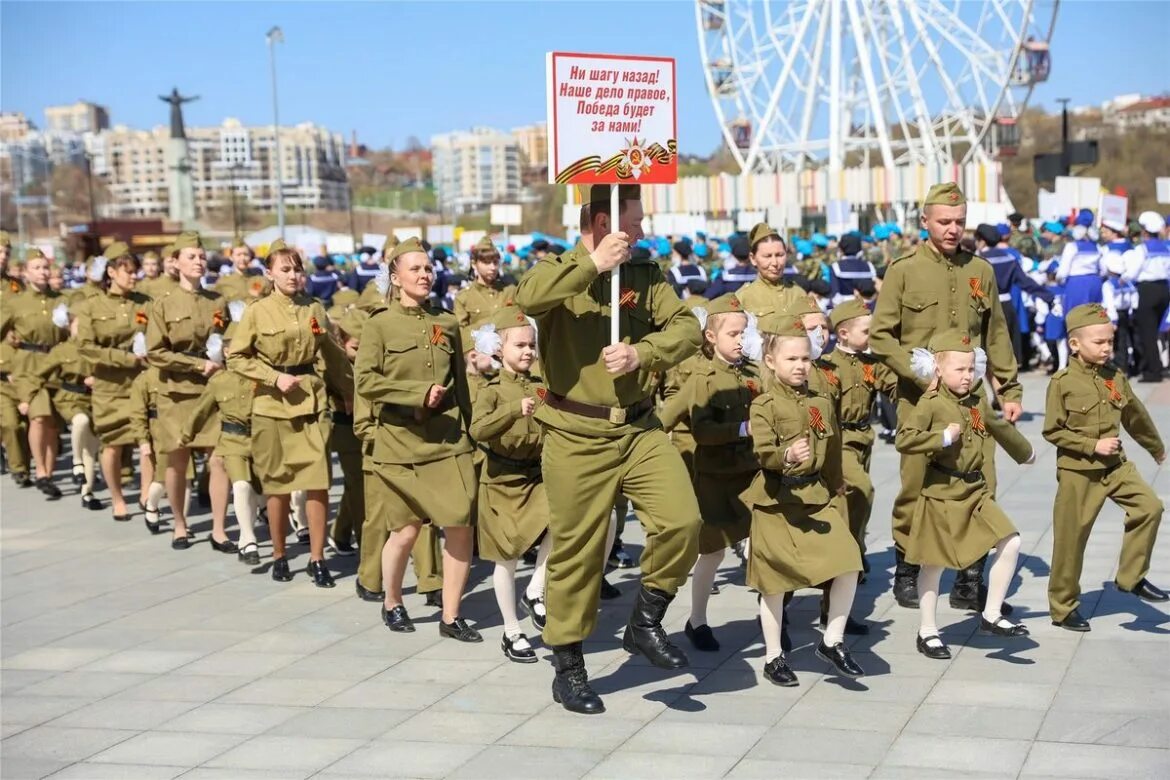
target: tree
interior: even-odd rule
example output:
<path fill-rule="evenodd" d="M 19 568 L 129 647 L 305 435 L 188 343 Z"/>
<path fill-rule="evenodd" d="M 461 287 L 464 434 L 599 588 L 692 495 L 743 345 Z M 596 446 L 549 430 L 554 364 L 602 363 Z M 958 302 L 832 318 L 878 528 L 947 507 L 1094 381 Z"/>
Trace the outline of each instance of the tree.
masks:
<path fill-rule="evenodd" d="M 99 177 L 94 177 L 92 183 L 94 202 L 94 208 L 91 212 L 89 176 L 84 168 L 76 165 L 66 164 L 53 166 L 49 182 L 49 191 L 52 195 L 54 210 L 58 217 L 68 220 L 88 221 L 92 212 L 96 213 L 100 204 L 109 202 L 109 191 Z"/>

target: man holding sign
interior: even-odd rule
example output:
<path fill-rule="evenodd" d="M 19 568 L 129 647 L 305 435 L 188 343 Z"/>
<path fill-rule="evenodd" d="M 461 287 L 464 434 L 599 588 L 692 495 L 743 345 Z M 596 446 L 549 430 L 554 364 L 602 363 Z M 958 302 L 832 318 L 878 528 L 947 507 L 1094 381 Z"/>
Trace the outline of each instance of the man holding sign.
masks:
<path fill-rule="evenodd" d="M 631 499 L 646 530 L 646 546 L 641 557 L 642 583 L 623 641 L 626 651 L 644 655 L 658 667 L 672 669 L 687 666 L 687 657 L 671 643 L 662 627 L 663 615 L 696 560 L 699 511 L 686 469 L 654 413 L 653 393 L 661 373 L 698 351 L 702 339 L 698 323 L 652 261 L 630 262 L 630 246 L 642 237 L 640 187 L 622 184 L 618 189 L 617 228 L 614 232 L 610 186 L 594 185 L 581 209 L 581 243 L 561 256 L 549 255 L 523 276 L 515 302 L 538 323 L 540 350 L 548 390 L 536 414 L 547 430 L 542 461 L 552 537 L 546 593 L 548 619 L 542 636 L 555 655 L 554 699 L 571 711 L 590 714 L 604 712 L 604 704 L 588 685 L 581 643 L 595 627 L 601 581 L 607 555 L 606 540 L 610 513 L 619 493 Z M 621 340 L 611 344 L 610 319 L 617 315 Z"/>

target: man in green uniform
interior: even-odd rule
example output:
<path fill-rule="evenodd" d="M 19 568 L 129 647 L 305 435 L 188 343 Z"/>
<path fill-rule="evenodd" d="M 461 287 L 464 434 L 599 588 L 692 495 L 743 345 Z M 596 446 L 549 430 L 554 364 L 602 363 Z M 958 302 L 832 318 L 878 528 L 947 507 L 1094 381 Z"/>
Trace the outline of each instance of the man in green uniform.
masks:
<path fill-rule="evenodd" d="M 1170 597 L 1146 579 L 1164 507 L 1154 490 L 1144 480 L 1123 451 L 1120 433 L 1122 427 L 1161 465 L 1166 459 L 1166 448 L 1144 405 L 1134 394 L 1124 371 L 1117 370 L 1111 362 L 1115 332 L 1105 308 L 1093 302 L 1076 307 L 1068 313 L 1067 324 L 1070 350 L 1074 353 L 1067 368 L 1055 373 L 1048 387 L 1043 436 L 1057 448 L 1058 489 L 1053 508 L 1053 549 L 1049 587 L 1050 614 L 1054 624 L 1071 631 L 1090 631 L 1090 624 L 1079 612 L 1080 579 L 1085 550 L 1093 526 L 1107 498 L 1126 510 L 1124 532 L 1116 581 L 1117 588 L 1150 602 L 1166 602 Z"/>
<path fill-rule="evenodd" d="M 32 483 L 29 473 L 30 452 L 28 446 L 26 418 L 18 412 L 19 401 L 15 387 L 10 377 L 15 356 L 15 346 L 8 340 L 1 340 L 0 345 L 0 430 L 8 468 L 19 487 L 29 487 Z M 9 234 L 5 231 L 0 231 L 0 303 L 5 307 L 12 305 L 12 297 L 20 293 L 25 287 L 21 281 L 8 275 L 8 264 L 12 246 Z"/>
<path fill-rule="evenodd" d="M 603 702 L 589 686 L 581 645 L 595 626 L 602 573 L 608 552 L 605 548 L 609 518 L 619 492 L 636 504 L 646 531 L 642 583 L 623 643 L 628 652 L 645 654 L 652 663 L 665 669 L 687 666 L 687 657 L 669 641 L 661 622 L 670 602 L 696 561 L 699 512 L 686 469 L 654 413 L 654 391 L 661 373 L 696 352 L 702 340 L 696 317 L 683 304 L 652 261 L 630 264 L 630 246 L 642 237 L 640 187 L 619 187 L 619 215 L 611 215 L 609 186 L 593 186 L 581 214 L 582 241 L 570 251 L 545 257 L 525 275 L 517 290 L 516 304 L 537 320 L 547 391 L 536 417 L 547 427 L 542 468 L 549 502 L 553 548 L 548 561 L 548 621 L 542 636 L 555 654 L 554 699 L 576 713 L 604 712 Z M 610 316 L 618 315 L 622 342 L 609 345 Z M 619 301 L 610 301 L 611 273 L 621 274 Z M 620 230 L 610 234 L 614 217 Z"/>
<path fill-rule="evenodd" d="M 987 352 L 989 373 L 994 377 L 1002 403 L 1004 418 L 1013 424 L 1022 412 L 1022 389 L 1017 381 L 1017 367 L 992 268 L 986 261 L 959 249 L 966 221 L 966 199 L 955 183 L 933 185 L 924 201 L 920 223 L 929 235 L 915 250 L 896 259 L 887 270 L 872 322 L 870 343 L 872 351 L 898 376 L 897 400 L 899 421 L 906 420 L 928 384 L 911 369 L 910 351 L 917 347 L 925 348 L 933 333 L 954 329 L 969 336 L 973 345 Z M 894 503 L 893 522 L 896 562 L 893 593 L 900 606 L 917 607 L 917 568 L 904 562 L 904 553 L 914 506 L 925 475 L 926 457 L 918 455 L 901 456 L 901 490 Z M 979 609 L 984 559 L 957 574 L 951 601 L 953 607 Z M 994 473 L 994 443 L 990 440 L 984 471 Z"/>

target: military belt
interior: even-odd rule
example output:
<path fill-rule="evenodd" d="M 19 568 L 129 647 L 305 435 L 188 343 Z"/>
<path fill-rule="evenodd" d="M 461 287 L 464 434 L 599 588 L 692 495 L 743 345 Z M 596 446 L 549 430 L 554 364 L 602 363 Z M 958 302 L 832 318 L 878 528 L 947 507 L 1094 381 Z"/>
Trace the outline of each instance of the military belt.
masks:
<path fill-rule="evenodd" d="M 334 424 L 345 425 L 352 425 L 354 422 L 354 418 L 352 414 L 339 410 L 335 410 L 331 412 L 331 419 Z"/>
<path fill-rule="evenodd" d="M 90 388 L 83 384 L 62 381 L 60 384 L 60 389 L 77 394 L 90 395 L 92 392 Z"/>
<path fill-rule="evenodd" d="M 849 422 L 841 421 L 839 424 L 842 430 L 857 431 L 870 431 L 871 425 L 869 421 L 857 422 Z"/>
<path fill-rule="evenodd" d="M 479 448 L 489 460 L 514 469 L 525 470 L 540 468 L 542 462 L 539 458 L 526 460 L 513 459 L 499 454 L 487 447 L 480 444 Z"/>
<path fill-rule="evenodd" d="M 943 474 L 960 480 L 969 484 L 977 484 L 984 481 L 984 476 L 981 471 L 965 472 L 952 469 L 931 461 L 930 467 Z"/>
<path fill-rule="evenodd" d="M 227 421 L 221 421 L 221 431 L 224 433 L 245 436 L 251 436 L 251 430 L 250 425 L 246 425 L 239 423 Z"/>
<path fill-rule="evenodd" d="M 0 371 L 0 381 L 8 381 L 11 375 L 9 371 Z"/>
<path fill-rule="evenodd" d="M 293 376 L 303 376 L 313 374 L 316 366 L 313 363 L 284 366 L 272 366 L 276 371 Z"/>
<path fill-rule="evenodd" d="M 206 353 L 201 351 L 182 351 L 178 354 L 180 354 L 191 357 L 198 358 L 207 358 Z"/>
<path fill-rule="evenodd" d="M 16 346 L 21 350 L 40 353 L 48 353 L 52 349 L 51 345 L 45 345 L 22 341 Z"/>
<path fill-rule="evenodd" d="M 606 420 L 616 425 L 621 425 L 633 421 L 654 408 L 653 398 L 649 398 L 626 407 L 613 407 L 588 404 L 575 401 L 548 391 L 544 399 L 545 403 L 551 408 L 589 418 Z"/>
<path fill-rule="evenodd" d="M 820 481 L 821 477 L 820 471 L 812 474 L 794 476 L 786 475 L 781 475 L 781 485 L 790 487 L 807 485 Z"/>

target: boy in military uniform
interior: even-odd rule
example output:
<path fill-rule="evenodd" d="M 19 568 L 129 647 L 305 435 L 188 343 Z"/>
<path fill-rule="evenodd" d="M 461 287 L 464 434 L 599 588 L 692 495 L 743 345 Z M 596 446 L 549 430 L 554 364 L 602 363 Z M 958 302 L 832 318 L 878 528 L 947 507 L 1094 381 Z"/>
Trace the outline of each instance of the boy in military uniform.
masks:
<path fill-rule="evenodd" d="M 1084 304 L 1069 311 L 1066 317 L 1072 359 L 1068 367 L 1056 373 L 1049 384 L 1043 437 L 1057 447 L 1058 489 L 1053 509 L 1053 549 L 1049 587 L 1050 614 L 1055 625 L 1073 631 L 1090 631 L 1089 622 L 1079 613 L 1079 581 L 1086 547 L 1091 531 L 1107 497 L 1126 510 L 1126 517 L 1116 586 L 1149 602 L 1166 602 L 1169 596 L 1146 579 L 1164 505 L 1125 454 L 1119 437 L 1122 426 L 1161 465 L 1166 459 L 1166 448 L 1144 405 L 1133 392 L 1126 375 L 1111 364 L 1114 333 L 1107 311 L 1100 304 Z"/>
<path fill-rule="evenodd" d="M 594 186 L 581 213 L 582 242 L 561 256 L 547 256 L 525 275 L 517 290 L 516 304 L 537 321 L 547 394 L 536 415 L 546 428 L 542 467 L 550 506 L 551 551 L 548 569 L 546 643 L 554 649 L 556 672 L 552 697 L 568 710 L 591 714 L 605 711 L 600 697 L 589 687 L 581 644 L 595 626 L 600 584 L 606 558 L 606 527 L 619 492 L 639 507 L 647 538 L 642 558 L 643 582 L 622 644 L 628 651 L 646 655 L 655 666 L 674 669 L 688 665 L 687 657 L 669 641 L 661 621 L 696 559 L 699 512 L 685 467 L 655 418 L 653 395 L 661 373 L 697 351 L 701 338 L 697 322 L 652 262 L 630 263 L 630 246 L 642 237 L 640 188 L 626 184 L 618 189 L 619 214 L 611 214 L 609 186 Z M 609 345 L 609 317 L 618 316 L 623 341 Z M 621 274 L 619 300 L 610 301 L 610 276 Z M 614 218 L 621 230 L 610 233 Z"/>
<path fill-rule="evenodd" d="M 976 383 L 976 350 L 972 349 L 970 336 L 951 330 L 934 335 L 927 350 L 916 349 L 912 361 L 916 375 L 932 384 L 899 429 L 896 442 L 899 452 L 921 454 L 930 460 L 915 510 L 905 553 L 907 562 L 920 566 L 917 584 L 920 602 L 920 626 L 916 650 L 931 659 L 949 659 L 952 653 L 939 636 L 936 613 L 939 584 L 943 568 L 962 570 L 995 546 L 997 553 L 992 565 L 988 593 L 980 621 L 981 632 L 1006 637 L 1028 636 L 1026 628 L 1001 616 L 1000 610 L 1016 568 L 1020 544 L 1018 532 L 996 503 L 983 474 L 984 441 L 991 436 L 982 411 L 982 398 L 972 392 Z"/>

